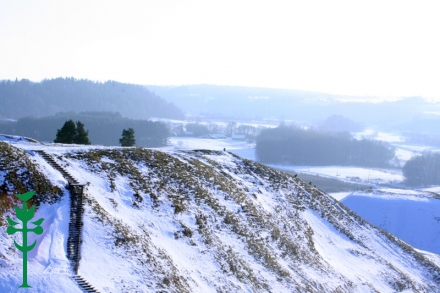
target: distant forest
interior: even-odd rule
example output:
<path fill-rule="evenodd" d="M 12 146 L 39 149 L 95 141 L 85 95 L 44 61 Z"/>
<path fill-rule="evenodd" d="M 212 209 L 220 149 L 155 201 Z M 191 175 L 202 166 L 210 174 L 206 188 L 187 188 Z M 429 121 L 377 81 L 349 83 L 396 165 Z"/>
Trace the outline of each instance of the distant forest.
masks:
<path fill-rule="evenodd" d="M 406 184 L 412 186 L 419 186 L 440 185 L 440 154 L 429 153 L 420 156 L 416 156 L 407 161 L 403 168 L 403 174 L 406 180 Z"/>
<path fill-rule="evenodd" d="M 49 116 L 61 112 L 104 111 L 119 112 L 122 116 L 137 119 L 146 119 L 153 117 L 176 119 L 184 119 L 184 115 L 180 108 L 156 95 L 143 86 L 109 81 L 103 83 L 80 79 L 68 78 L 58 78 L 35 83 L 25 79 L 13 81 L 0 81 L 0 117 L 6 118 L 17 119 L 28 116 L 39 117 Z"/>
<path fill-rule="evenodd" d="M 281 126 L 276 128 L 263 130 L 257 138 L 256 151 L 257 159 L 263 163 L 278 163 L 298 165 L 331 165 L 354 166 L 377 167 L 390 167 L 390 162 L 395 156 L 393 147 L 388 144 L 382 142 L 364 139 L 360 140 L 354 139 L 349 133 L 325 133 L 288 126 Z"/>
<path fill-rule="evenodd" d="M 102 112 L 82 112 L 78 114 L 73 112 L 67 113 L 58 113 L 57 115 L 39 118 L 31 117 L 22 118 L 15 122 L 11 121 L 0 121 L 0 133 L 30 137 L 45 142 L 53 142 L 56 136 L 57 129 L 61 129 L 65 122 L 70 119 L 77 121 L 81 121 L 84 125 L 85 130 L 89 130 L 89 138 L 92 144 L 109 145 L 119 145 L 119 140 L 121 137 L 123 129 L 133 128 L 135 132 L 136 145 L 144 147 L 157 147 L 166 145 L 168 141 L 169 131 L 164 123 L 144 120 L 135 120 L 122 117 L 120 113 Z"/>

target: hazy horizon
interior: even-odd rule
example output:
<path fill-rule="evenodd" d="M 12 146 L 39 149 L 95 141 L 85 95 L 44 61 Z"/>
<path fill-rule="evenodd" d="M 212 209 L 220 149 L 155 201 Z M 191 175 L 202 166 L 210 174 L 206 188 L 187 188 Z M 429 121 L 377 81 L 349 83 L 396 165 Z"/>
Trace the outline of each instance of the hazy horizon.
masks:
<path fill-rule="evenodd" d="M 440 102 L 440 56 L 440 2 L 434 1 L 421 2 L 381 1 L 355 2 L 351 1 L 250 1 L 223 1 L 219 2 L 197 1 L 130 1 L 56 2 L 23 0 L 11 2 L 0 0 L 0 37 L 2 41 L 0 48 L 0 80 L 26 79 L 37 81 L 59 77 L 72 77 L 97 81 L 112 80 L 134 84 L 179 86 L 204 84 L 298 90 L 357 97 L 374 97 L 388 99 L 418 96 Z"/>
<path fill-rule="evenodd" d="M 122 82 L 118 80 L 109 79 L 107 80 L 96 80 L 88 78 L 80 78 L 73 76 L 60 76 L 56 77 L 53 77 L 34 80 L 24 77 L 11 79 L 11 78 L 0 79 L 0 82 L 7 81 L 15 82 L 16 81 L 27 80 L 33 83 L 40 83 L 46 80 L 59 79 L 73 78 L 76 80 L 87 80 L 100 83 L 113 82 L 137 85 L 144 86 L 148 89 L 154 92 L 151 88 L 168 88 L 191 87 L 202 87 L 207 86 L 207 87 L 230 88 L 257 89 L 272 91 L 300 92 L 307 93 L 317 94 L 330 97 L 338 101 L 363 102 L 372 102 L 372 103 L 388 101 L 396 101 L 413 98 L 421 98 L 428 102 L 440 102 L 440 98 L 437 100 L 430 99 L 429 97 L 417 96 L 402 96 L 390 97 L 367 95 L 351 95 L 337 94 L 315 90 L 305 90 L 293 88 L 282 88 L 258 86 L 234 85 L 205 83 L 183 84 L 141 84 L 129 82 Z"/>

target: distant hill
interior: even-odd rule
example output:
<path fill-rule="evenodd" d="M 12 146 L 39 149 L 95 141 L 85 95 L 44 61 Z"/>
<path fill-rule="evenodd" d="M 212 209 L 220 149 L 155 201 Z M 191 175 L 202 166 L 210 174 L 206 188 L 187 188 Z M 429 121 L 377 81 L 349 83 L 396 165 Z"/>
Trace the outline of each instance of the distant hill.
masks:
<path fill-rule="evenodd" d="M 396 128 L 403 132 L 421 135 L 435 136 L 438 137 L 440 136 L 440 115 L 426 115 L 423 117 L 416 117 L 410 121 L 397 126 Z"/>
<path fill-rule="evenodd" d="M 328 117 L 334 115 L 341 115 L 348 119 L 367 126 L 374 126 L 381 129 L 392 130 L 396 125 L 410 121 L 414 117 L 422 115 L 426 112 L 433 111 L 440 112 L 440 104 L 429 103 L 418 97 L 406 98 L 398 101 L 370 102 L 365 101 L 374 101 L 374 97 L 353 97 L 341 96 L 323 93 L 284 89 L 278 89 L 232 86 L 202 85 L 162 86 L 153 86 L 147 85 L 146 87 L 170 102 L 175 104 L 188 114 L 235 119 L 244 118 L 273 118 L 291 120 L 317 126 L 321 122 Z"/>
<path fill-rule="evenodd" d="M 292 118 L 301 115 L 299 106 L 316 100 L 328 98 L 327 94 L 291 90 L 260 88 L 243 87 L 239 86 L 195 85 L 171 86 L 154 86 L 146 85 L 147 88 L 180 107 L 187 113 L 195 115 L 204 115 L 213 117 L 230 118 L 254 118 L 259 117 Z"/>
<path fill-rule="evenodd" d="M 362 125 L 347 118 L 341 115 L 333 115 L 329 117 L 319 126 L 319 131 L 330 132 L 358 132 L 363 130 L 364 129 Z"/>
<path fill-rule="evenodd" d="M 83 79 L 65 78 L 57 78 L 35 83 L 25 79 L 18 81 L 0 81 L 0 117 L 18 119 L 27 116 L 41 117 L 53 115 L 59 112 L 103 111 L 118 112 L 125 117 L 136 119 L 146 119 L 153 117 L 176 119 L 184 119 L 183 112 L 175 105 L 166 101 L 143 86 L 109 81 L 102 83 Z"/>

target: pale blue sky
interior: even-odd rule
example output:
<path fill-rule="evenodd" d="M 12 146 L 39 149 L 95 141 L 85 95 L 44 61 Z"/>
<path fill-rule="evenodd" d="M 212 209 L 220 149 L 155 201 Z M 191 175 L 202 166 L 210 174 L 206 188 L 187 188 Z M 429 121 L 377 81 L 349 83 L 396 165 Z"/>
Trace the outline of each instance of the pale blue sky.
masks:
<path fill-rule="evenodd" d="M 84 78 L 101 81 L 110 80 L 143 84 L 174 85 L 207 83 L 212 84 L 254 86 L 319 91 L 337 94 L 378 96 L 382 97 L 421 96 L 440 100 L 440 1 L 338 1 L 311 0 L 303 1 L 224 1 L 114 1 L 80 0 L 70 1 L 0 0 L 0 79 L 27 78 L 34 81 L 61 76 Z"/>

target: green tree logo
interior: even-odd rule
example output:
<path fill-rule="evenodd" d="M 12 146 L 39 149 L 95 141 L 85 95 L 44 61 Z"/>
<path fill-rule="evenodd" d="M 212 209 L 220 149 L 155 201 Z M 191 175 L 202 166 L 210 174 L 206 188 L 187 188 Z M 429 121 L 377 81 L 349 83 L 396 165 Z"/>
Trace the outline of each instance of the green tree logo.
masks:
<path fill-rule="evenodd" d="M 31 223 L 36 226 L 33 228 L 28 228 L 27 225 L 30 220 L 34 217 L 35 211 L 35 207 L 28 208 L 27 201 L 31 199 L 35 194 L 35 192 L 31 191 L 30 192 L 14 195 L 23 201 L 22 209 L 16 206 L 12 207 L 15 209 L 17 218 L 22 221 L 22 228 L 15 228 L 19 223 L 9 218 L 7 218 L 9 225 L 7 228 L 7 233 L 10 235 L 14 234 L 17 232 L 22 232 L 22 246 L 20 245 L 14 240 L 14 243 L 18 250 L 20 250 L 23 254 L 23 278 L 22 285 L 18 288 L 33 288 L 27 284 L 27 253 L 33 249 L 36 244 L 36 240 L 32 245 L 28 246 L 27 243 L 27 238 L 29 231 L 39 235 L 43 233 L 43 228 L 40 226 L 44 220 L 44 218 L 40 218 L 40 219 Z"/>

